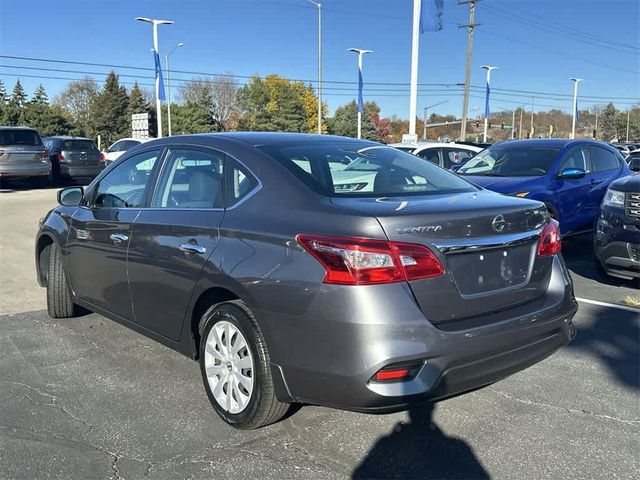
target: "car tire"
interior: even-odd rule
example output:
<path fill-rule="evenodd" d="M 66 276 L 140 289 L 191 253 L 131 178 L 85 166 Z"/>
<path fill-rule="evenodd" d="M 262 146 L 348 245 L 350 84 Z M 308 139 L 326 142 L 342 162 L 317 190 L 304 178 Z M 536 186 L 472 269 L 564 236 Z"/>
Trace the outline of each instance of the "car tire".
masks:
<path fill-rule="evenodd" d="M 73 301 L 66 274 L 61 261 L 61 254 L 60 249 L 57 244 L 53 243 L 50 247 L 47 280 L 47 310 L 50 317 L 55 318 L 69 318 L 77 315 L 79 308 Z"/>
<path fill-rule="evenodd" d="M 281 402 L 276 398 L 273 380 L 270 368 L 270 358 L 266 344 L 254 316 L 244 302 L 237 300 L 214 305 L 207 310 L 202 317 L 199 325 L 200 339 L 199 362 L 205 390 L 210 401 L 217 414 L 228 424 L 239 429 L 255 429 L 277 422 L 286 414 L 290 404 Z"/>

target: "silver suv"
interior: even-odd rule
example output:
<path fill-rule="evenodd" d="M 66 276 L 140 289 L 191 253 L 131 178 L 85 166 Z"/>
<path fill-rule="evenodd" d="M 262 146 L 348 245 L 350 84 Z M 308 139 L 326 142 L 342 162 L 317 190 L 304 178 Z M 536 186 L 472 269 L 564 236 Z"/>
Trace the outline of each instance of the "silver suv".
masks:
<path fill-rule="evenodd" d="M 24 178 L 36 181 L 41 186 L 46 186 L 52 184 L 52 170 L 49 155 L 37 130 L 25 127 L 8 127 L 0 126 L 0 186 L 7 178 Z"/>

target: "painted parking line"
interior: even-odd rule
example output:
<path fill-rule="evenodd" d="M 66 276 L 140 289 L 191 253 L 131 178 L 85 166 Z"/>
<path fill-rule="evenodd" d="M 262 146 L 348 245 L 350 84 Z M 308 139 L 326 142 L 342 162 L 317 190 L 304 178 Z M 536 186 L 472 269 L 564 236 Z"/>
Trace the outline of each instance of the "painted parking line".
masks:
<path fill-rule="evenodd" d="M 632 307 L 615 304 L 593 300 L 579 297 L 575 297 L 577 301 L 594 305 L 607 307 L 636 313 L 640 313 L 640 309 Z"/>

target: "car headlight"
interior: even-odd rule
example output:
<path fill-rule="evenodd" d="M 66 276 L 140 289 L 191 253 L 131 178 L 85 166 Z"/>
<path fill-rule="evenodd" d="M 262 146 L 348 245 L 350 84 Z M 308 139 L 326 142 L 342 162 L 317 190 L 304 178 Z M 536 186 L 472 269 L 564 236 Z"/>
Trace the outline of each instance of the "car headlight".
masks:
<path fill-rule="evenodd" d="M 604 198 L 603 205 L 612 206 L 616 206 L 620 207 L 624 206 L 625 195 L 624 192 L 616 191 L 617 190 L 608 189 L 606 193 Z"/>

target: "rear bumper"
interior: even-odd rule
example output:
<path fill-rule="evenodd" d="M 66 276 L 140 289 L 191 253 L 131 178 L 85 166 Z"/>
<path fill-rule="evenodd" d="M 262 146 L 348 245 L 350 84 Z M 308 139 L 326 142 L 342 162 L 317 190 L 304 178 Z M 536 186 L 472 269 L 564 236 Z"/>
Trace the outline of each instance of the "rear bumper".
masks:
<path fill-rule="evenodd" d="M 23 164 L 0 164 L 0 177 L 19 177 L 23 178 L 28 177 L 40 177 L 49 175 L 51 171 L 51 164 L 48 162 L 33 162 L 35 163 Z"/>
<path fill-rule="evenodd" d="M 62 176 L 73 178 L 93 178 L 99 174 L 102 170 L 101 165 L 89 166 L 77 166 L 61 164 L 60 167 L 60 172 Z"/>
<path fill-rule="evenodd" d="M 478 323 L 475 318 L 435 326 L 426 319 L 409 293 L 399 284 L 392 286 L 395 291 L 387 291 L 383 303 L 377 304 L 380 294 L 373 294 L 373 289 L 357 296 L 369 304 L 341 310 L 354 314 L 359 311 L 370 317 L 361 321 L 336 318 L 333 306 L 325 304 L 324 308 L 330 315 L 326 318 L 314 318 L 293 330 L 304 328 L 307 337 L 297 354 L 298 362 L 289 361 L 289 354 L 282 355 L 280 342 L 274 338 L 267 338 L 267 344 L 276 343 L 272 357 L 278 397 L 285 401 L 298 401 L 363 412 L 383 413 L 405 409 L 414 403 L 426 400 L 440 400 L 485 386 L 539 362 L 569 342 L 575 334 L 572 319 L 577 310 L 570 279 L 561 257 L 555 257 L 548 291 L 545 296 L 529 304 L 496 313 L 491 321 Z M 405 362 L 420 362 L 422 366 L 414 377 L 408 381 L 372 382 L 372 378 L 382 367 Z M 287 327 L 281 324 L 280 338 Z M 329 339 L 328 328 L 336 329 Z"/>

